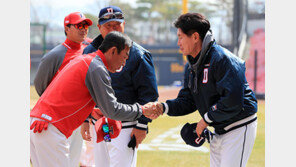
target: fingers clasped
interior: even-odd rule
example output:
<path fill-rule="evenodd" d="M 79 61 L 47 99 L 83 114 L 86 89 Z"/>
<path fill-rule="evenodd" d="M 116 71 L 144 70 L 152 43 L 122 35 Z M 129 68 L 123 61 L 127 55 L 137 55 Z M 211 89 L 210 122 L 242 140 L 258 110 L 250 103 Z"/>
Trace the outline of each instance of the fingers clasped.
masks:
<path fill-rule="evenodd" d="M 148 103 L 143 106 L 142 105 L 143 113 L 147 118 L 154 119 L 158 118 L 159 116 L 163 114 L 163 108 L 161 103 L 159 102 L 150 102 Z"/>

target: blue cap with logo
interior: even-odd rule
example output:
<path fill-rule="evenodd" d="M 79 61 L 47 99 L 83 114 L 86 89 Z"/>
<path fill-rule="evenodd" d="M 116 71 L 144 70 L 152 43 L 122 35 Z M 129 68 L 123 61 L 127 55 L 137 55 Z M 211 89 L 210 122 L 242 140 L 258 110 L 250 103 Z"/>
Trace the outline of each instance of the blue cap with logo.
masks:
<path fill-rule="evenodd" d="M 107 7 L 106 7 L 102 9 L 101 10 L 98 17 L 99 19 L 99 24 L 102 25 L 108 22 L 113 21 L 122 22 L 120 23 L 124 22 L 123 12 L 122 11 L 119 7 L 115 6 L 109 6 Z"/>

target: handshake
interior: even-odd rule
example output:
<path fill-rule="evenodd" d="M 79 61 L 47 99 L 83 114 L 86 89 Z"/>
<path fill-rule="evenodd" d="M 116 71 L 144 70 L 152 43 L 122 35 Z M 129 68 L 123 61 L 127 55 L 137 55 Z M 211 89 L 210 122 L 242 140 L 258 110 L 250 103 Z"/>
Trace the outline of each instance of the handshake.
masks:
<path fill-rule="evenodd" d="M 159 117 L 159 116 L 163 114 L 163 105 L 159 102 L 150 102 L 142 106 L 143 112 L 142 112 L 144 116 L 151 119 L 155 119 Z"/>

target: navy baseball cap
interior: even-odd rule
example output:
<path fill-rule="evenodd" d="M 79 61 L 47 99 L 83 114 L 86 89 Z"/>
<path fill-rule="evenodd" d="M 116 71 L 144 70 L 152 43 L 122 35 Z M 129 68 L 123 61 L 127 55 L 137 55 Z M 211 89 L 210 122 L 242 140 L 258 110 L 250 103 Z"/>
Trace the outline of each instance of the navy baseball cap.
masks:
<path fill-rule="evenodd" d="M 122 11 L 119 7 L 115 6 L 109 6 L 107 7 L 106 7 L 100 10 L 99 17 L 98 15 L 99 20 L 99 24 L 102 25 L 108 22 L 113 21 L 122 22 L 120 23 L 124 22 L 123 12 Z"/>
<path fill-rule="evenodd" d="M 190 145 L 194 147 L 199 147 L 203 145 L 206 139 L 208 139 L 207 140 L 209 144 L 213 137 L 213 133 L 209 130 L 206 127 L 205 129 L 202 133 L 200 137 L 199 138 L 196 132 L 196 129 L 197 123 L 193 123 L 193 124 L 186 123 L 182 128 L 180 133 L 182 138 L 186 144 Z"/>

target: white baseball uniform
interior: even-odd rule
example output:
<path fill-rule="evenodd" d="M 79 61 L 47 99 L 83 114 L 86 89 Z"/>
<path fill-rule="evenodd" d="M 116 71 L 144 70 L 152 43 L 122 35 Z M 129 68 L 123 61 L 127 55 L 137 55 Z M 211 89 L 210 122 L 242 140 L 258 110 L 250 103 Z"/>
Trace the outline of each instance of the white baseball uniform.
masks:
<path fill-rule="evenodd" d="M 250 156 L 255 141 L 257 128 L 257 120 L 253 122 L 242 127 L 238 128 L 226 133 L 221 135 L 215 134 L 210 144 L 210 166 L 213 167 L 245 167 Z"/>
<path fill-rule="evenodd" d="M 94 158 L 95 162 L 95 166 L 100 167 L 136 167 L 137 155 L 137 149 L 133 150 L 133 149 L 127 146 L 131 139 L 130 135 L 132 131 L 132 128 L 125 128 L 127 129 L 122 129 L 118 137 L 114 139 L 111 139 L 111 142 L 107 142 L 103 141 L 98 143 L 96 143 L 96 135 L 94 135 L 93 139 L 94 145 L 94 154 L 97 155 L 101 155 L 99 156 L 95 156 Z M 93 134 L 97 134 L 96 133 L 93 125 L 92 131 L 93 129 Z"/>

